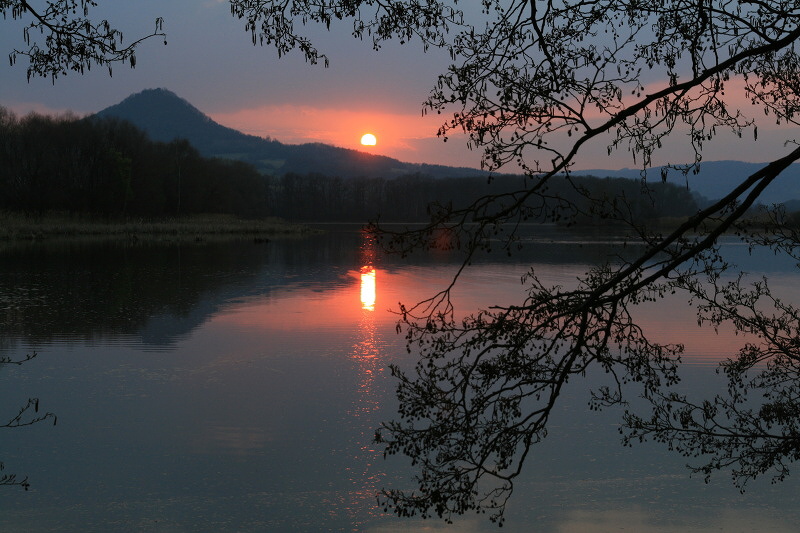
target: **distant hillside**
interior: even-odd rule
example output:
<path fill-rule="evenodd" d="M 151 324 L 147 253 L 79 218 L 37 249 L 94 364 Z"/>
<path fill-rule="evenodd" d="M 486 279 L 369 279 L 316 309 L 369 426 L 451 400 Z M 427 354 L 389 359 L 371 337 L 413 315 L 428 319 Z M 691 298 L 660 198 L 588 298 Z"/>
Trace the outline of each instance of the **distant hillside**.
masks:
<path fill-rule="evenodd" d="M 439 178 L 485 176 L 485 172 L 471 168 L 407 163 L 391 158 L 319 143 L 295 145 L 249 135 L 218 124 L 187 101 L 167 89 L 149 89 L 130 96 L 121 102 L 96 113 L 99 117 L 109 116 L 125 119 L 142 129 L 154 140 L 168 142 L 177 138 L 185 138 L 205 156 L 239 160 L 252 164 L 262 173 L 278 176 L 288 173 L 305 174 L 315 173 L 345 178 L 362 177 L 376 177 L 391 178 L 403 175 L 418 174 Z M 695 195 L 710 200 L 718 199 L 736 183 L 764 165 L 732 161 L 702 162 L 699 175 L 690 175 L 686 178 L 674 171 L 668 174 L 668 182 L 687 188 Z M 760 202 L 765 203 L 788 203 L 800 199 L 800 164 L 794 164 L 763 193 Z M 626 168 L 617 170 L 601 169 L 577 171 L 575 175 L 640 179 L 640 170 Z M 654 168 L 647 171 L 648 181 L 661 182 L 661 168 Z"/>
<path fill-rule="evenodd" d="M 407 163 L 391 158 L 319 143 L 293 145 L 245 134 L 217 123 L 186 101 L 167 89 L 149 89 L 130 96 L 118 104 L 106 108 L 95 115 L 101 117 L 116 117 L 129 121 L 146 132 L 154 140 L 168 142 L 178 138 L 186 139 L 205 156 L 234 159 L 251 163 L 261 172 L 273 175 L 281 175 L 291 172 L 302 174 L 315 173 L 345 178 L 356 177 L 393 177 L 406 174 L 418 173 L 435 177 L 456 177 L 486 175 L 478 169 Z"/>
<path fill-rule="evenodd" d="M 734 186 L 759 169 L 767 163 L 750 163 L 735 161 L 710 161 L 701 163 L 699 175 L 688 174 L 685 178 L 681 173 L 674 171 L 669 172 L 667 181 L 683 187 L 687 187 L 692 193 L 697 194 L 709 200 L 715 200 L 720 198 Z M 785 203 L 789 209 L 791 200 L 800 200 L 800 164 L 796 163 L 792 165 L 781 175 L 764 191 L 759 200 L 763 204 Z M 591 175 L 599 177 L 623 177 L 635 179 L 639 179 L 641 175 L 638 169 L 625 168 L 618 170 L 596 170 L 574 171 L 578 175 Z M 647 181 L 661 182 L 661 167 L 647 170 Z"/>

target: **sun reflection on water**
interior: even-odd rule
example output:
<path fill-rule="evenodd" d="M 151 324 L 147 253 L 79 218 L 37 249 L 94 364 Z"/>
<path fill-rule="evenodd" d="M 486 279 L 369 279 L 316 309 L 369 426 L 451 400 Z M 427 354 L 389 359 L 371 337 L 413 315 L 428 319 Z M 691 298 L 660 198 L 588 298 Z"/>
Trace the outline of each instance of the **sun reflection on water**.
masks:
<path fill-rule="evenodd" d="M 360 294 L 362 309 L 374 311 L 376 299 L 376 271 L 374 267 L 370 266 L 365 266 L 361 268 L 360 277 L 361 282 L 360 289 Z"/>
<path fill-rule="evenodd" d="M 358 436 L 353 444 L 353 468 L 349 473 L 351 488 L 347 502 L 343 502 L 353 521 L 359 523 L 368 523 L 382 514 L 382 510 L 377 506 L 375 498 L 384 483 L 384 468 L 380 460 L 381 454 L 374 446 L 372 440 L 376 425 L 375 416 L 380 409 L 384 393 L 379 385 L 381 370 L 385 364 L 386 346 L 382 338 L 375 311 L 376 297 L 376 269 L 368 263 L 360 269 L 360 286 L 361 316 L 357 327 L 358 335 L 351 354 L 359 376 L 358 393 L 354 398 L 348 412 L 358 430 Z"/>

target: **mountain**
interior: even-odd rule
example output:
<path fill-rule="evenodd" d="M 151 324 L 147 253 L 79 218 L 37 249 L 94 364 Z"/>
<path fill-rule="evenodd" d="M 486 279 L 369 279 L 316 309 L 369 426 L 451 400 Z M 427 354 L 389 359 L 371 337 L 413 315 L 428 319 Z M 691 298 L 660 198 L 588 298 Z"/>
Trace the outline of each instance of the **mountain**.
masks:
<path fill-rule="evenodd" d="M 407 163 L 388 157 L 317 143 L 294 145 L 250 135 L 218 124 L 187 101 L 167 89 L 148 89 L 130 96 L 119 103 L 106 108 L 96 113 L 97 117 L 113 117 L 127 120 L 146 132 L 153 140 L 167 142 L 180 138 L 188 140 L 204 156 L 227 158 L 241 160 L 252 164 L 263 173 L 277 175 L 292 172 L 302 174 L 315 173 L 346 178 L 355 176 L 374 177 L 392 177 L 400 175 L 417 173 L 438 177 L 460 177 L 486 175 L 483 171 L 471 168 Z"/>
<path fill-rule="evenodd" d="M 143 130 L 154 140 L 168 142 L 177 138 L 187 139 L 202 155 L 241 160 L 252 164 L 264 174 L 281 175 L 290 172 L 301 174 L 315 173 L 346 178 L 360 176 L 389 178 L 401 175 L 418 173 L 435 177 L 456 177 L 485 176 L 485 172 L 471 168 L 407 163 L 391 158 L 319 143 L 294 145 L 250 135 L 218 124 L 187 101 L 167 89 L 148 89 L 130 96 L 119 103 L 96 113 L 97 117 L 114 117 L 127 120 Z M 734 161 L 701 162 L 699 174 L 685 177 L 676 171 L 669 172 L 667 181 L 687 188 L 695 194 L 709 200 L 719 199 L 726 191 L 764 165 Z M 765 190 L 760 199 L 763 204 L 785 203 L 800 199 L 800 164 L 793 164 Z M 598 169 L 575 171 L 576 175 L 641 179 L 640 169 Z M 661 181 L 661 167 L 647 170 L 647 179 L 655 182 Z"/>
<path fill-rule="evenodd" d="M 701 163 L 698 174 L 690 174 L 684 177 L 682 173 L 672 170 L 667 173 L 667 182 L 686 187 L 692 192 L 709 200 L 715 200 L 720 198 L 747 177 L 766 165 L 766 163 L 750 163 L 738 161 L 710 161 Z M 781 203 L 789 205 L 793 200 L 800 200 L 800 162 L 791 165 L 769 185 L 759 198 L 759 202 L 766 205 Z M 625 168 L 617 170 L 598 169 L 575 171 L 575 175 L 588 175 L 600 177 L 622 177 L 640 180 L 642 172 L 638 169 Z M 660 182 L 662 167 L 647 169 L 647 181 Z"/>

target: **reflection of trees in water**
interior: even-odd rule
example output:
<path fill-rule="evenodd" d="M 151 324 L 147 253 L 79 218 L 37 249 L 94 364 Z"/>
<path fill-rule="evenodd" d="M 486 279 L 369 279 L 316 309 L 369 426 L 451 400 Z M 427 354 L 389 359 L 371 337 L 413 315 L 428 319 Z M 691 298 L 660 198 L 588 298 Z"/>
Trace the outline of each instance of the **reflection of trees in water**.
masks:
<path fill-rule="evenodd" d="M 276 240 L 266 245 L 243 241 L 208 243 L 145 243 L 132 246 L 119 241 L 40 243 L 11 247 L 0 252 L 0 349 L 12 348 L 18 340 L 34 345 L 58 338 L 93 340 L 110 335 L 141 335 L 143 341 L 169 344 L 201 323 L 228 300 L 248 295 L 268 293 L 290 284 L 338 282 L 336 264 L 351 265 L 357 249 L 354 232 L 344 238 Z"/>
<path fill-rule="evenodd" d="M 178 245 L 170 246 L 123 246 L 116 243 L 93 243 L 88 245 L 38 246 L 3 253 L 4 267 L 0 273 L 4 281 L 0 290 L 0 299 L 3 303 L 3 334 L 22 337 L 32 343 L 44 342 L 60 336 L 90 340 L 102 335 L 137 333 L 153 314 L 167 314 L 178 317 L 188 315 L 204 293 L 221 284 L 208 273 L 230 267 L 242 260 L 225 253 L 206 254 L 200 247 Z"/>

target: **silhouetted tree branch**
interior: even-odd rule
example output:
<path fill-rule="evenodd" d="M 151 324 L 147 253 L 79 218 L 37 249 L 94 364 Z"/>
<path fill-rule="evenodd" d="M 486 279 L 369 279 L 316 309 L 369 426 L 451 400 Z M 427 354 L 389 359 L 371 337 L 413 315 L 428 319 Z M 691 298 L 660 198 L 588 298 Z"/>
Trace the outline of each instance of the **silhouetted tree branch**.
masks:
<path fill-rule="evenodd" d="M 728 190 L 719 191 L 719 201 L 693 214 L 665 235 L 637 219 L 630 198 L 619 191 L 591 189 L 570 174 L 585 145 L 603 141 L 610 153 L 624 148 L 645 172 L 668 139 L 684 138 L 690 155 L 666 167 L 687 175 L 698 170 L 704 149 L 721 131 L 758 134 L 744 101 L 779 124 L 798 125 L 800 6 L 788 0 L 514 0 L 469 4 L 443 0 L 231 0 L 231 15 L 243 20 L 254 44 L 274 46 L 280 56 L 298 48 L 309 62 L 329 64 L 326 57 L 299 28 L 314 23 L 330 28 L 337 19 L 352 22 L 351 34 L 379 49 L 386 40 L 415 41 L 448 51 L 452 64 L 437 79 L 422 109 L 451 115 L 438 134 L 465 133 L 489 171 L 516 165 L 527 175 L 519 188 L 485 195 L 464 206 L 445 201 L 431 208 L 431 221 L 425 228 L 396 232 L 375 228 L 387 249 L 400 253 L 431 247 L 455 247 L 465 254 L 452 284 L 480 250 L 500 246 L 512 253 L 521 223 L 542 219 L 567 223 L 596 215 L 626 229 L 632 253 L 591 269 L 572 287 L 548 286 L 531 270 L 519 304 L 494 306 L 462 318 L 452 306 L 449 286 L 426 301 L 400 308 L 409 345 L 421 358 L 413 372 L 394 367 L 400 402 L 399 419 L 385 423 L 375 436 L 389 454 L 404 453 L 418 468 L 416 491 L 385 490 L 382 501 L 398 514 L 444 517 L 476 509 L 499 521 L 531 447 L 546 436 L 549 416 L 563 389 L 595 367 L 604 370 L 609 378 L 593 391 L 592 409 L 625 404 L 633 393 L 650 403 L 650 413 L 625 412 L 624 442 L 653 438 L 701 461 L 694 469 L 705 474 L 730 467 L 738 484 L 770 471 L 781 480 L 798 451 L 797 414 L 800 410 L 797 376 L 798 310 L 771 293 L 767 281 L 729 275 L 737 269 L 722 256 L 717 242 L 724 233 L 735 234 L 746 244 L 797 257 L 798 235 L 778 208 L 765 211 L 762 227 L 748 219 L 761 194 L 789 164 L 800 159 L 800 149 L 793 149 Z M 682 345 L 653 343 L 635 320 L 635 306 L 678 292 L 697 308 L 698 320 L 716 327 L 724 322 L 753 339 L 721 366 L 730 383 L 727 393 L 697 400 L 676 392 Z M 50 9 L 76 8 L 76 1 L 51 3 L 47 11 L 34 11 L 26 2 L 4 1 L 0 11 L 33 16 L 35 27 L 51 35 L 41 52 L 35 44 L 24 54 L 32 58 L 29 73 L 53 76 L 133 56 L 117 55 L 119 34 L 105 22 L 94 26 L 84 17 L 60 30 Z M 642 195 L 649 198 L 652 185 L 643 180 Z M 85 17 L 91 2 L 80 2 Z M 569 194 L 555 188 L 566 182 Z"/>
<path fill-rule="evenodd" d="M 32 425 L 50 419 L 55 426 L 57 419 L 56 415 L 50 412 L 39 414 L 39 398 L 29 398 L 27 402 L 18 412 L 18 413 L 6 422 L 0 425 L 0 429 L 7 428 L 15 428 Z M 19 479 L 16 474 L 6 474 L 0 473 L 0 485 L 16 485 L 28 490 L 30 486 L 27 477 Z M 8 357 L 4 357 L 0 358 L 0 366 L 13 364 L 20 365 L 34 358 L 37 354 L 34 352 L 21 359 L 12 359 Z M 4 469 L 4 464 L 0 461 L 0 472 Z"/>
<path fill-rule="evenodd" d="M 536 1 L 480 2 L 480 8 L 443 1 L 232 2 L 233 13 L 245 20 L 257 43 L 276 45 L 281 54 L 298 47 L 310 62 L 325 56 L 307 39 L 297 40 L 294 23 L 330 25 L 334 19 L 351 19 L 356 37 L 370 39 L 376 50 L 387 39 L 414 40 L 449 51 L 453 63 L 438 79 L 423 108 L 430 112 L 452 114 L 438 134 L 466 133 L 472 146 L 483 151 L 483 167 L 493 170 L 517 164 L 528 176 L 522 187 L 482 196 L 467 206 L 435 205 L 428 226 L 395 232 L 375 226 L 387 250 L 403 254 L 419 248 L 443 247 L 462 250 L 464 261 L 452 284 L 480 250 L 500 246 L 511 252 L 519 245 L 518 228 L 527 221 L 544 219 L 569 223 L 591 214 L 627 227 L 631 254 L 593 268 L 571 288 L 545 285 L 532 270 L 520 304 L 495 306 L 461 318 L 450 301 L 451 285 L 429 299 L 400 309 L 410 348 L 421 357 L 413 371 L 391 370 L 398 381 L 399 417 L 383 425 L 376 436 L 389 454 L 406 454 L 418 468 L 416 491 L 385 490 L 382 501 L 400 515 L 437 515 L 446 519 L 469 510 L 490 511 L 494 520 L 502 520 L 505 504 L 532 446 L 546 436 L 549 416 L 563 388 L 595 366 L 606 371 L 609 380 L 593 391 L 593 409 L 623 403 L 630 394 L 640 395 L 652 405 L 652 416 L 626 412 L 625 442 L 653 437 L 688 454 L 711 457 L 699 471 L 732 468 L 740 482 L 773 468 L 781 479 L 799 447 L 793 414 L 799 412 L 796 372 L 797 317 L 794 308 L 770 294 L 766 282 L 722 282 L 736 268 L 722 257 L 717 243 L 723 234 L 735 234 L 751 246 L 794 254 L 798 237 L 773 210 L 761 229 L 747 221 L 761 194 L 800 153 L 796 148 L 719 195 L 719 199 L 663 235 L 635 219 L 629 198 L 615 191 L 590 191 L 570 176 L 585 144 L 602 140 L 610 152 L 625 148 L 644 172 L 669 137 L 685 136 L 691 157 L 667 166 L 688 176 L 699 168 L 704 147 L 723 130 L 740 136 L 750 128 L 757 139 L 756 122 L 738 102 L 748 101 L 780 124 L 797 124 L 800 60 L 795 51 L 800 31 L 800 8 L 793 2 L 663 0 Z M 675 393 L 682 345 L 652 343 L 633 317 L 636 304 L 680 292 L 697 308 L 699 320 L 716 325 L 724 321 L 758 339 L 721 366 L 730 380 L 729 394 L 697 402 Z M 573 194 L 553 193 L 553 184 L 567 181 Z M 648 196 L 650 185 L 643 180 L 642 193 Z"/>
<path fill-rule="evenodd" d="M 36 76 L 49 77 L 53 80 L 71 71 L 83 73 L 94 65 L 106 67 L 111 75 L 114 63 L 127 63 L 134 68 L 136 63 L 136 48 L 142 42 L 152 37 L 161 37 L 166 41 L 163 31 L 163 19 L 157 17 L 153 32 L 138 38 L 127 45 L 123 45 L 123 34 L 106 20 L 96 22 L 91 19 L 91 9 L 99 4 L 95 0 L 59 0 L 44 2 L 30 2 L 22 0 L 0 0 L 0 15 L 25 22 L 22 37 L 27 48 L 15 49 L 9 54 L 9 62 L 13 66 L 20 55 L 28 58 L 27 78 Z"/>

